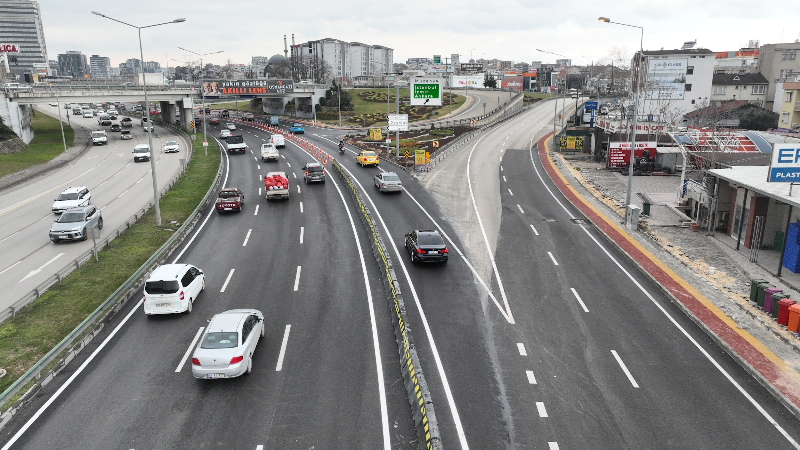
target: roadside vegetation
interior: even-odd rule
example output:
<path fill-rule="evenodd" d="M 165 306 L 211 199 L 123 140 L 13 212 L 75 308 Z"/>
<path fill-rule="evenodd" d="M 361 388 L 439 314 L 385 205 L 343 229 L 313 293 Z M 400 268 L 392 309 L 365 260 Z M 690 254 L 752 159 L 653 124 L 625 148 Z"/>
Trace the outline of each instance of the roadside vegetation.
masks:
<path fill-rule="evenodd" d="M 64 151 L 59 120 L 41 112 L 31 119 L 31 125 L 34 130 L 35 136 L 26 149 L 18 153 L 10 155 L 0 155 L 0 177 L 23 170 L 32 166 L 45 163 L 53 159 Z M 74 138 L 74 130 L 70 127 L 64 126 L 64 134 L 68 147 L 72 145 Z"/>
<path fill-rule="evenodd" d="M 139 221 L 99 253 L 99 262 L 92 259 L 52 288 L 38 299 L 20 310 L 14 318 L 0 325 L 0 367 L 7 370 L 8 374 L 0 380 L 0 392 L 5 390 L 65 337 L 103 302 L 173 235 L 199 204 L 215 177 L 220 163 L 220 151 L 214 140 L 210 141 L 209 151 L 206 157 L 201 141 L 196 140 L 193 147 L 194 152 L 185 174 L 160 201 L 162 227 L 155 226 L 155 213 L 152 209 Z M 1 405 L 4 411 L 11 404 Z"/>

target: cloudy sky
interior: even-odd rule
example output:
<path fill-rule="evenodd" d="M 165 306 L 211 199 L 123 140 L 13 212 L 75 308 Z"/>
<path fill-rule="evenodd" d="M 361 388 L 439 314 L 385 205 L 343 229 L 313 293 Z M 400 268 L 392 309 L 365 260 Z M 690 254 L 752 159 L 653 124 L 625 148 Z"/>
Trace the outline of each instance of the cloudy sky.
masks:
<path fill-rule="evenodd" d="M 407 58 L 459 53 L 463 63 L 470 58 L 497 58 L 503 60 L 553 62 L 559 57 L 535 50 L 540 49 L 568 56 L 578 65 L 607 58 L 616 47 L 629 55 L 639 47 L 639 29 L 597 22 L 600 15 L 615 21 L 644 27 L 644 50 L 680 48 L 684 41 L 697 39 L 698 46 L 717 51 L 736 50 L 747 45 L 748 40 L 760 40 L 761 44 L 794 41 L 800 38 L 800 9 L 740 0 L 722 0 L 654 2 L 638 0 L 620 0 L 608 3 L 565 0 L 547 2 L 502 0 L 375 1 L 353 0 L 303 2 L 239 0 L 230 2 L 199 0 L 149 0 L 102 2 L 83 0 L 39 0 L 49 59 L 57 59 L 57 54 L 70 50 L 110 57 L 114 66 L 128 58 L 139 57 L 137 30 L 90 13 L 95 10 L 114 18 L 139 26 L 186 18 L 186 22 L 145 29 L 142 33 L 145 60 L 155 60 L 166 66 L 181 65 L 169 59 L 185 60 L 195 58 L 177 47 L 182 47 L 200 53 L 225 51 L 204 60 L 213 63 L 249 63 L 251 55 L 269 56 L 283 52 L 283 36 L 287 35 L 290 46 L 293 33 L 298 44 L 309 40 L 332 38 L 386 46 L 394 49 L 394 62 L 405 62 Z"/>

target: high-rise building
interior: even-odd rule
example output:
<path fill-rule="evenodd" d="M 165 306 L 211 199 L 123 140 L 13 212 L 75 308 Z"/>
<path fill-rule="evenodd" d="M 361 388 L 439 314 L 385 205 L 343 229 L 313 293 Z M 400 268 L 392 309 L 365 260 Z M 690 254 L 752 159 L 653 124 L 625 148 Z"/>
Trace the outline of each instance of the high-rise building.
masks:
<path fill-rule="evenodd" d="M 27 0 L 0 0 L 0 42 L 7 44 L 15 44 L 19 46 L 21 53 L 9 55 L 9 69 L 18 75 L 37 72 L 32 64 L 46 64 L 48 60 L 40 10 L 38 2 Z"/>
<path fill-rule="evenodd" d="M 86 56 L 79 51 L 68 51 L 64 54 L 58 54 L 59 73 L 63 76 L 70 76 L 74 78 L 84 78 L 84 76 L 89 74 L 89 67 Z"/>
<path fill-rule="evenodd" d="M 110 58 L 106 57 L 102 57 L 98 55 L 92 55 L 89 60 L 90 62 L 90 74 L 92 78 L 101 79 L 109 79 L 111 75 L 109 70 L 111 66 L 110 62 Z"/>
<path fill-rule="evenodd" d="M 318 58 L 328 64 L 332 70 L 331 76 L 337 78 L 342 77 L 347 85 L 356 82 L 379 82 L 383 75 L 393 71 L 393 49 L 378 45 L 372 45 L 355 42 L 346 42 L 336 39 L 326 38 L 320 40 L 308 42 L 292 46 L 291 51 L 291 57 L 307 59 Z"/>
<path fill-rule="evenodd" d="M 53 76 L 57 76 L 60 75 L 59 70 L 59 65 L 57 60 L 48 60 L 48 65 L 49 75 Z"/>
<path fill-rule="evenodd" d="M 141 72 L 142 70 L 142 65 L 141 60 L 135 58 L 131 58 L 118 65 L 120 76 L 125 77 L 131 77 Z M 144 62 L 144 73 L 156 73 L 161 72 L 161 68 L 160 63 L 154 61 Z"/>

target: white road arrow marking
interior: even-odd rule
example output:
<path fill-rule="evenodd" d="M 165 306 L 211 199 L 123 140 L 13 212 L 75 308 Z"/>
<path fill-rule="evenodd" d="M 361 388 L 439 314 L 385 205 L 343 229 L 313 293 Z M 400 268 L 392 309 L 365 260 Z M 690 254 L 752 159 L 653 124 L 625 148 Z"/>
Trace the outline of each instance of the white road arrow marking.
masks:
<path fill-rule="evenodd" d="M 19 281 L 21 282 L 41 272 L 42 272 L 43 268 L 50 264 L 56 260 L 60 257 L 66 253 L 61 253 L 56 256 L 37 269 L 32 271 L 21 280 Z"/>

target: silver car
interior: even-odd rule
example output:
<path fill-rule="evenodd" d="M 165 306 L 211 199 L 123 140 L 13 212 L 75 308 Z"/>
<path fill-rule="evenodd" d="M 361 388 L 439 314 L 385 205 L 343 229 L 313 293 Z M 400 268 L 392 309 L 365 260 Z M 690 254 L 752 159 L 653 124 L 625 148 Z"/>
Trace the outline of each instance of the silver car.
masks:
<path fill-rule="evenodd" d="M 382 192 L 393 191 L 402 191 L 402 183 L 396 173 L 392 172 L 378 173 L 374 178 L 374 183 L 377 188 Z"/>
<path fill-rule="evenodd" d="M 194 377 L 200 379 L 231 378 L 252 372 L 253 360 L 253 355 L 259 340 L 265 334 L 264 317 L 260 311 L 253 309 L 236 309 L 220 313 L 210 319 L 201 339 L 192 356 L 192 373 Z"/>
<path fill-rule="evenodd" d="M 85 240 L 89 237 L 88 229 L 95 227 L 102 230 L 103 222 L 101 211 L 96 209 L 92 204 L 87 206 L 77 207 L 66 210 L 60 217 L 56 219 L 49 232 L 50 239 L 53 243 L 63 240 Z"/>

